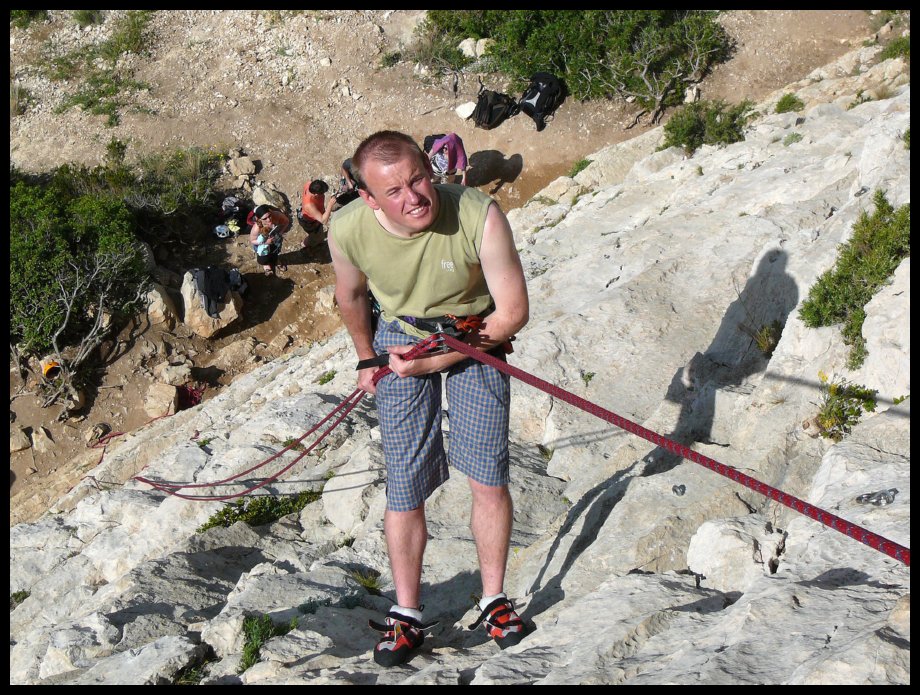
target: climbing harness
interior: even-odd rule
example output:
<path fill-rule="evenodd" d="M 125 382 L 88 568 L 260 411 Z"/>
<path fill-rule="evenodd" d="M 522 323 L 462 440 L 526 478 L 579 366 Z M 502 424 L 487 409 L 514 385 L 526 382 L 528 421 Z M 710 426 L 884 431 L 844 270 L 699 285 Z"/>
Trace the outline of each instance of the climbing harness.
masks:
<path fill-rule="evenodd" d="M 490 354 L 481 351 L 443 331 L 429 336 L 416 344 L 401 357 L 407 360 L 447 347 L 514 377 L 552 396 L 646 440 L 660 447 L 722 475 L 823 524 L 910 566 L 910 549 L 845 520 L 704 455 L 518 368 Z M 211 483 L 189 484 L 168 483 L 139 477 L 134 479 L 148 484 L 159 490 L 185 499 L 218 501 L 232 499 L 269 484 L 307 454 L 358 404 L 365 393 L 358 388 L 319 423 L 294 443 L 265 461 L 231 478 Z M 223 496 L 192 496 L 179 493 L 179 489 L 209 487 L 229 483 L 276 459 L 317 429 L 337 412 L 345 409 L 318 440 L 286 467 L 271 477 L 241 493 Z M 372 377 L 375 385 L 392 370 L 385 365 Z"/>

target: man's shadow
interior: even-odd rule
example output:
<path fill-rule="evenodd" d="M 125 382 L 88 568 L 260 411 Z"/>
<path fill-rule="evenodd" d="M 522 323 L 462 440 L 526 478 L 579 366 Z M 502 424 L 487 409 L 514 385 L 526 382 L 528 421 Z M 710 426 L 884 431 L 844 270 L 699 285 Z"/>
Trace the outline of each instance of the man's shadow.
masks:
<path fill-rule="evenodd" d="M 789 314 L 798 303 L 798 288 L 793 278 L 786 273 L 788 255 L 780 249 L 772 249 L 764 254 L 755 273 L 728 308 L 710 345 L 703 353 L 697 352 L 688 365 L 676 372 L 667 391 L 666 399 L 681 404 L 680 416 L 669 438 L 687 446 L 697 442 L 720 444 L 711 439 L 715 415 L 715 398 L 718 390 L 739 386 L 752 374 L 764 370 L 784 328 Z M 682 458 L 658 446 L 645 457 L 646 465 L 643 475 L 647 476 L 667 471 L 679 464 Z"/>
<path fill-rule="evenodd" d="M 485 150 L 471 154 L 469 158 L 469 169 L 467 175 L 467 184 L 472 187 L 482 186 L 494 181 L 496 182 L 488 195 L 494 195 L 504 184 L 514 182 L 520 174 L 523 168 L 523 157 L 518 153 L 505 158 L 504 154 L 496 150 Z"/>

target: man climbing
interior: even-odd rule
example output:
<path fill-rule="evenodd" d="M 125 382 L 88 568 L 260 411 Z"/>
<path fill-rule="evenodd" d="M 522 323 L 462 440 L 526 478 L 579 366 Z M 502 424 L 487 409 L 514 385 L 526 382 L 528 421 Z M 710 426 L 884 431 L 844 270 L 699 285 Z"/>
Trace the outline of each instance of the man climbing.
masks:
<path fill-rule="evenodd" d="M 352 160 L 364 205 L 352 205 L 332 218 L 329 244 L 336 276 L 336 298 L 360 361 L 388 353 L 391 372 L 374 387 L 375 366 L 359 370 L 358 386 L 376 395 L 387 471 L 387 507 L 384 528 L 397 600 L 382 623 L 373 626 L 385 633 L 373 652 L 376 662 L 386 666 L 403 663 L 424 640 L 420 591 L 422 562 L 427 539 L 425 499 L 449 477 L 441 430 L 441 385 L 444 372 L 451 419 L 450 464 L 468 476 L 472 497 L 471 525 L 477 548 L 483 591 L 479 621 L 502 648 L 518 643 L 526 632 L 503 588 L 513 514 L 509 491 L 508 422 L 510 391 L 508 378 L 493 368 L 454 352 L 439 353 L 408 361 L 402 358 L 415 342 L 447 316 L 483 318 L 479 330 L 464 335 L 463 340 L 480 350 L 502 352 L 502 347 L 528 320 L 529 307 L 525 280 L 508 221 L 496 203 L 476 189 L 431 183 L 431 162 L 409 135 L 383 130 L 361 142 Z M 382 312 L 376 334 L 372 334 L 368 287 L 379 302 Z"/>

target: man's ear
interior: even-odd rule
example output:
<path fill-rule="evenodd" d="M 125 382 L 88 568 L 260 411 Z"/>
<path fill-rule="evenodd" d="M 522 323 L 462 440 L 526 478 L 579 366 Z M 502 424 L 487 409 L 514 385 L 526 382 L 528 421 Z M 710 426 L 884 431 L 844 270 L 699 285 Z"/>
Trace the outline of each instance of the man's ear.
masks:
<path fill-rule="evenodd" d="M 366 189 L 362 188 L 357 190 L 361 198 L 374 210 L 379 210 L 380 208 L 379 203 L 378 205 L 372 196 Z"/>

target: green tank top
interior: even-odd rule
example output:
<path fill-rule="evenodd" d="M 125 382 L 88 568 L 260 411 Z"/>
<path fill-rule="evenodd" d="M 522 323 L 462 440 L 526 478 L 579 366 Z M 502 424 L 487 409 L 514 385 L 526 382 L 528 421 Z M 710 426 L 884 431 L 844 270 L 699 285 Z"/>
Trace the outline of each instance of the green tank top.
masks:
<path fill-rule="evenodd" d="M 455 185 L 436 185 L 440 206 L 437 218 L 429 229 L 410 238 L 399 237 L 388 232 L 379 224 L 372 209 L 362 200 L 351 203 L 333 216 L 330 233 L 341 254 L 367 277 L 369 286 L 381 306 L 383 317 L 389 321 L 405 316 L 432 318 L 449 314 L 464 316 L 482 313 L 492 304 L 479 259 L 486 216 L 492 199 L 476 189 Z M 426 333 L 400 321 L 406 333 L 424 338 Z"/>

